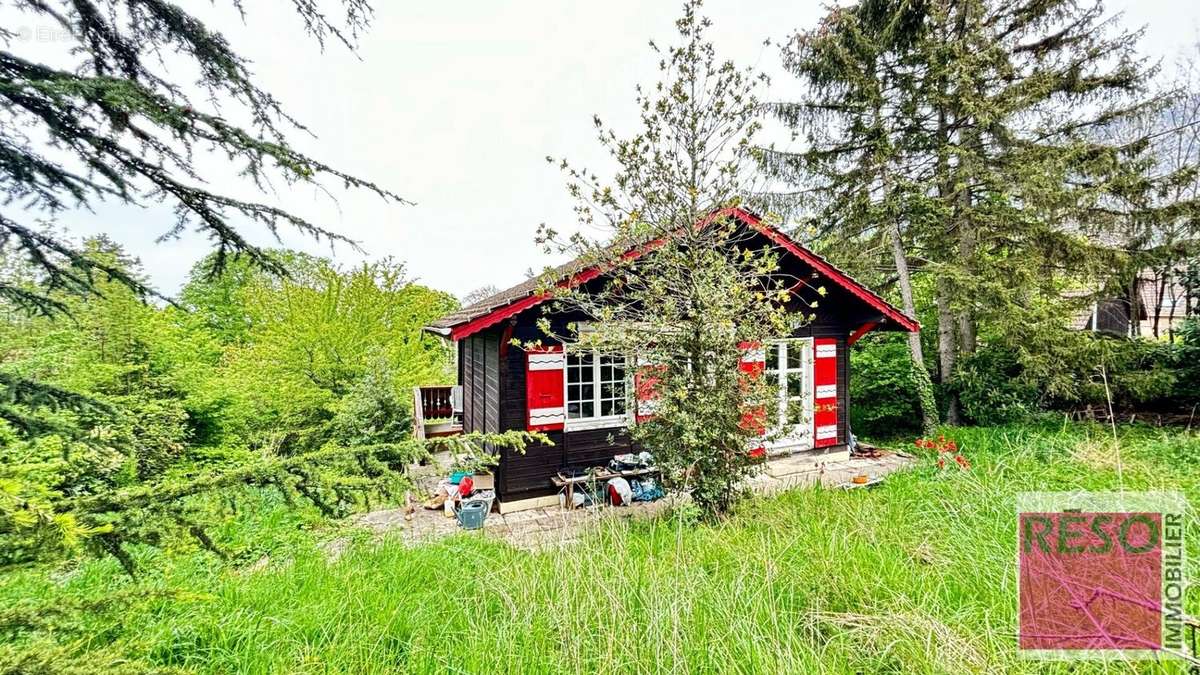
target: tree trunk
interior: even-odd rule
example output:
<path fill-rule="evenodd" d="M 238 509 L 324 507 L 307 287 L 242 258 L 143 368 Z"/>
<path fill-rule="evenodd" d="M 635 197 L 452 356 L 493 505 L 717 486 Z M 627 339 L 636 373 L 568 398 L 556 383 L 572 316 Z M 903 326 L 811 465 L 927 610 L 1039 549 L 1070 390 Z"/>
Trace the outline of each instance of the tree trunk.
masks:
<path fill-rule="evenodd" d="M 978 245 L 978 233 L 974 219 L 971 185 L 977 178 L 976 173 L 983 158 L 983 145 L 978 130 L 968 125 L 961 133 L 963 151 L 958 160 L 959 175 L 957 182 L 961 184 L 955 196 L 956 204 L 956 233 L 959 264 L 963 266 L 968 279 L 973 278 Z M 972 309 L 973 303 L 965 301 L 974 298 L 975 293 L 972 291 L 961 298 L 965 304 L 958 317 L 958 346 L 960 356 L 975 353 L 977 341 L 976 320 Z M 963 6 L 961 10 L 963 22 L 969 20 L 969 7 Z M 960 296 L 964 289 L 959 288 Z"/>
<path fill-rule="evenodd" d="M 1136 271 L 1128 291 L 1129 301 L 1129 336 L 1141 336 L 1140 315 L 1141 304 L 1140 300 L 1139 273 Z"/>
<path fill-rule="evenodd" d="M 1176 292 L 1176 277 L 1173 272 L 1169 278 L 1169 289 L 1168 291 L 1171 302 L 1171 304 L 1167 319 L 1167 326 L 1168 342 L 1174 344 L 1176 337 L 1174 326 L 1174 321 L 1176 314 L 1176 308 L 1179 299 Z M 1160 309 L 1162 304 L 1160 300 Z"/>
<path fill-rule="evenodd" d="M 1167 290 L 1169 276 L 1169 272 L 1163 271 L 1156 295 L 1156 303 L 1154 308 L 1152 329 L 1153 337 L 1157 340 L 1160 336 L 1160 320 L 1161 310 Z"/>
<path fill-rule="evenodd" d="M 948 403 L 945 422 L 952 425 L 961 425 L 962 419 L 957 393 L 953 389 L 957 356 L 957 348 L 955 330 L 956 325 L 955 318 L 950 306 L 950 281 L 944 276 L 937 279 L 938 333 L 939 373 L 941 382 L 946 392 Z"/>
<path fill-rule="evenodd" d="M 976 244 L 975 232 L 968 215 L 964 213 L 960 217 L 958 228 L 958 245 L 960 260 L 969 275 L 972 271 L 973 266 L 971 262 L 975 254 Z M 977 330 L 975 318 L 973 312 L 968 308 L 961 311 L 958 316 L 958 347 L 961 355 L 974 354 L 977 344 Z M 961 208 L 968 209 L 971 195 L 964 189 L 960 198 Z"/>
<path fill-rule="evenodd" d="M 918 332 L 910 332 L 907 336 L 915 376 L 916 376 L 921 409 L 923 434 L 930 435 L 936 428 L 939 421 L 933 394 L 932 383 L 925 365 L 920 335 Z M 898 219 L 889 215 L 889 232 L 894 260 L 896 266 L 903 307 L 906 314 L 915 320 L 916 313 L 910 274 Z M 890 182 L 885 168 L 884 172 L 885 200 L 890 193 Z"/>
<path fill-rule="evenodd" d="M 961 425 L 962 419 L 958 395 L 954 388 L 957 356 L 956 321 L 951 307 L 952 283 L 943 271 L 939 271 L 935 289 L 938 314 L 938 353 L 939 379 L 946 397 L 946 422 L 951 425 Z M 949 156 L 950 137 L 948 111 L 944 106 L 937 110 L 938 121 L 937 140 L 938 144 L 936 169 L 938 195 L 945 205 L 953 196 L 953 182 L 951 174 Z M 938 87 L 942 94 L 941 100 L 946 100 L 946 82 L 940 81 Z M 954 255 L 949 249 L 942 253 L 947 257 Z"/>

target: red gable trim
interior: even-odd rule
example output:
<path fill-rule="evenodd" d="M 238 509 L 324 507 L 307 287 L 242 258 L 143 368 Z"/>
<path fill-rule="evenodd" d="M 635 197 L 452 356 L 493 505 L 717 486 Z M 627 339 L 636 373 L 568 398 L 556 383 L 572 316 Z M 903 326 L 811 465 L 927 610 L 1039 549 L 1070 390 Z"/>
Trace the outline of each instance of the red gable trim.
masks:
<path fill-rule="evenodd" d="M 820 273 L 852 293 L 910 332 L 917 332 L 920 327 L 918 323 L 865 287 L 806 249 L 778 230 L 766 224 L 757 216 L 740 208 L 732 207 L 715 212 L 701 222 L 702 226 L 721 216 L 732 216 L 742 221 L 808 264 Z M 545 292 L 528 296 L 451 329 L 450 340 L 462 339 L 551 299 L 553 293 Z M 571 288 L 595 279 L 603 272 L 599 266 L 593 266 L 557 284 L 558 288 Z M 626 260 L 634 259 L 661 246 L 664 242 L 658 239 L 638 248 L 627 251 L 621 257 Z"/>
<path fill-rule="evenodd" d="M 452 328 L 449 337 L 455 341 L 469 336 L 552 298 L 552 293 L 546 292 L 531 295 L 461 325 Z M 600 266 L 594 266 L 576 274 L 556 285 L 560 288 L 571 288 L 592 280 L 602 273 Z M 656 239 L 638 248 L 626 252 L 621 256 L 625 260 L 632 260 L 659 247 L 664 243 L 662 239 Z"/>
<path fill-rule="evenodd" d="M 872 330 L 877 326 L 877 322 L 866 322 L 852 333 L 847 342 L 847 346 L 852 346 L 864 335 Z"/>

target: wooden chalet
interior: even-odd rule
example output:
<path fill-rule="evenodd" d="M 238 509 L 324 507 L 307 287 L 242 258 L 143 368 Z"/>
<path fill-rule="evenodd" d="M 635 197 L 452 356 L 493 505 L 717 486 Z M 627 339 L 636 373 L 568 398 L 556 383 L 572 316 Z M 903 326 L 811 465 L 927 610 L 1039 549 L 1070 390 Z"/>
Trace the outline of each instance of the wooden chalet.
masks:
<path fill-rule="evenodd" d="M 552 480 L 560 470 L 605 465 L 614 455 L 634 451 L 624 430 L 635 421 L 631 367 L 622 356 L 566 353 L 559 344 L 531 354 L 510 344 L 513 338 L 524 341 L 547 340 L 535 324 L 549 307 L 537 280 L 529 280 L 441 318 L 425 329 L 455 343 L 458 357 L 458 388 L 423 397 L 439 409 L 432 417 L 446 418 L 430 433 L 446 433 L 447 429 L 486 432 L 527 429 L 544 431 L 555 444 L 527 448 L 523 454 L 501 450 L 494 483 L 501 503 L 555 495 Z M 827 455 L 848 453 L 849 345 L 870 330 L 918 331 L 917 322 L 870 290 L 749 211 L 731 208 L 727 213 L 745 227 L 753 245 L 767 245 L 779 248 L 781 271 L 826 287 L 814 320 L 758 350 L 749 351 L 746 360 L 757 360 L 779 385 L 780 424 L 788 424 L 787 411 L 804 410 L 767 450 L 773 455 L 792 453 Z M 602 276 L 599 271 L 575 260 L 555 270 L 563 283 L 586 284 Z M 561 335 L 570 321 L 587 321 L 587 317 L 546 313 Z M 422 391 L 417 391 L 415 401 L 421 417 Z"/>

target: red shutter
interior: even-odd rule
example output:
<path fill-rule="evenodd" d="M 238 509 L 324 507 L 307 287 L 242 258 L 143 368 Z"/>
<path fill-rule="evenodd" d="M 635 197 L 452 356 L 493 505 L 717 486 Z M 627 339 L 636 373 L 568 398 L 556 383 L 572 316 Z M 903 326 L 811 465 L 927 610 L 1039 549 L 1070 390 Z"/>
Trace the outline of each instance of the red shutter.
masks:
<path fill-rule="evenodd" d="M 564 389 L 565 355 L 561 346 L 552 346 L 528 351 L 526 356 L 527 418 L 527 429 L 531 431 L 550 431 L 563 429 L 565 420 Z"/>
<path fill-rule="evenodd" d="M 761 343 L 742 341 L 738 346 L 742 353 L 742 356 L 739 363 L 739 370 L 750 375 L 752 377 L 756 377 L 762 373 L 765 368 L 765 352 Z"/>
<path fill-rule="evenodd" d="M 742 353 L 738 366 L 740 371 L 746 375 L 748 380 L 754 380 L 761 376 L 765 368 L 765 352 L 760 342 L 740 342 L 738 346 Z M 765 436 L 767 432 L 767 418 L 765 405 L 750 406 L 742 411 L 739 425 L 742 429 L 754 432 L 758 436 Z M 748 455 L 753 459 L 759 459 L 765 457 L 766 451 L 764 446 L 760 443 L 752 443 Z"/>
<path fill-rule="evenodd" d="M 824 447 L 838 444 L 838 373 L 837 342 L 836 338 L 815 338 L 814 343 L 813 378 L 814 388 L 814 447 Z"/>
<path fill-rule="evenodd" d="M 636 406 L 635 417 L 636 422 L 641 423 L 654 417 L 657 409 L 657 400 L 662 396 L 658 386 L 661 380 L 661 374 L 665 366 L 649 362 L 639 358 L 634 376 L 634 385 Z"/>

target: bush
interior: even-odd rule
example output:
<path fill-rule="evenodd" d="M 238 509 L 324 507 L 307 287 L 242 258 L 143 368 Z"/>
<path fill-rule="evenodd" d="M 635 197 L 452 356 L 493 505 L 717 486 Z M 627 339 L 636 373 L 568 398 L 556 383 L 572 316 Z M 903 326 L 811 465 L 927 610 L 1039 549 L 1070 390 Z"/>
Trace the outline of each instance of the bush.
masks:
<path fill-rule="evenodd" d="M 1189 409 L 1200 404 L 1200 318 L 1194 317 L 1184 322 L 1179 331 L 1180 342 L 1177 348 L 1177 360 L 1178 364 L 1177 375 L 1172 396 L 1182 407 Z"/>
<path fill-rule="evenodd" d="M 1056 386 L 1051 388 L 1035 357 L 1007 345 L 987 344 L 960 362 L 956 386 L 965 419 L 975 424 L 992 425 L 1017 421 L 1043 409 L 1071 410 L 1084 407 L 1107 408 L 1110 396 L 1113 409 L 1121 411 L 1171 412 L 1188 409 L 1195 404 L 1200 387 L 1196 383 L 1200 348 L 1182 344 L 1081 333 L 1072 335 L 1071 356 L 1060 363 L 1054 375 Z"/>
<path fill-rule="evenodd" d="M 1122 408 L 1164 410 L 1173 407 L 1172 397 L 1175 390 L 1178 362 L 1178 347 L 1167 343 L 1145 340 L 1110 340 L 1097 340 L 1105 348 L 1101 358 L 1107 369 L 1114 407 Z"/>
<path fill-rule="evenodd" d="M 903 432 L 921 432 L 921 416 L 917 381 L 905 336 L 898 333 L 873 334 L 857 343 L 851 351 L 850 406 L 850 422 L 853 432 L 861 435 L 888 436 Z"/>
<path fill-rule="evenodd" d="M 1024 419 L 1037 410 L 1040 394 L 1038 387 L 1023 377 L 1023 369 L 1014 351 L 996 345 L 987 345 L 961 360 L 956 386 L 963 416 L 969 422 L 982 425 L 999 425 Z"/>

